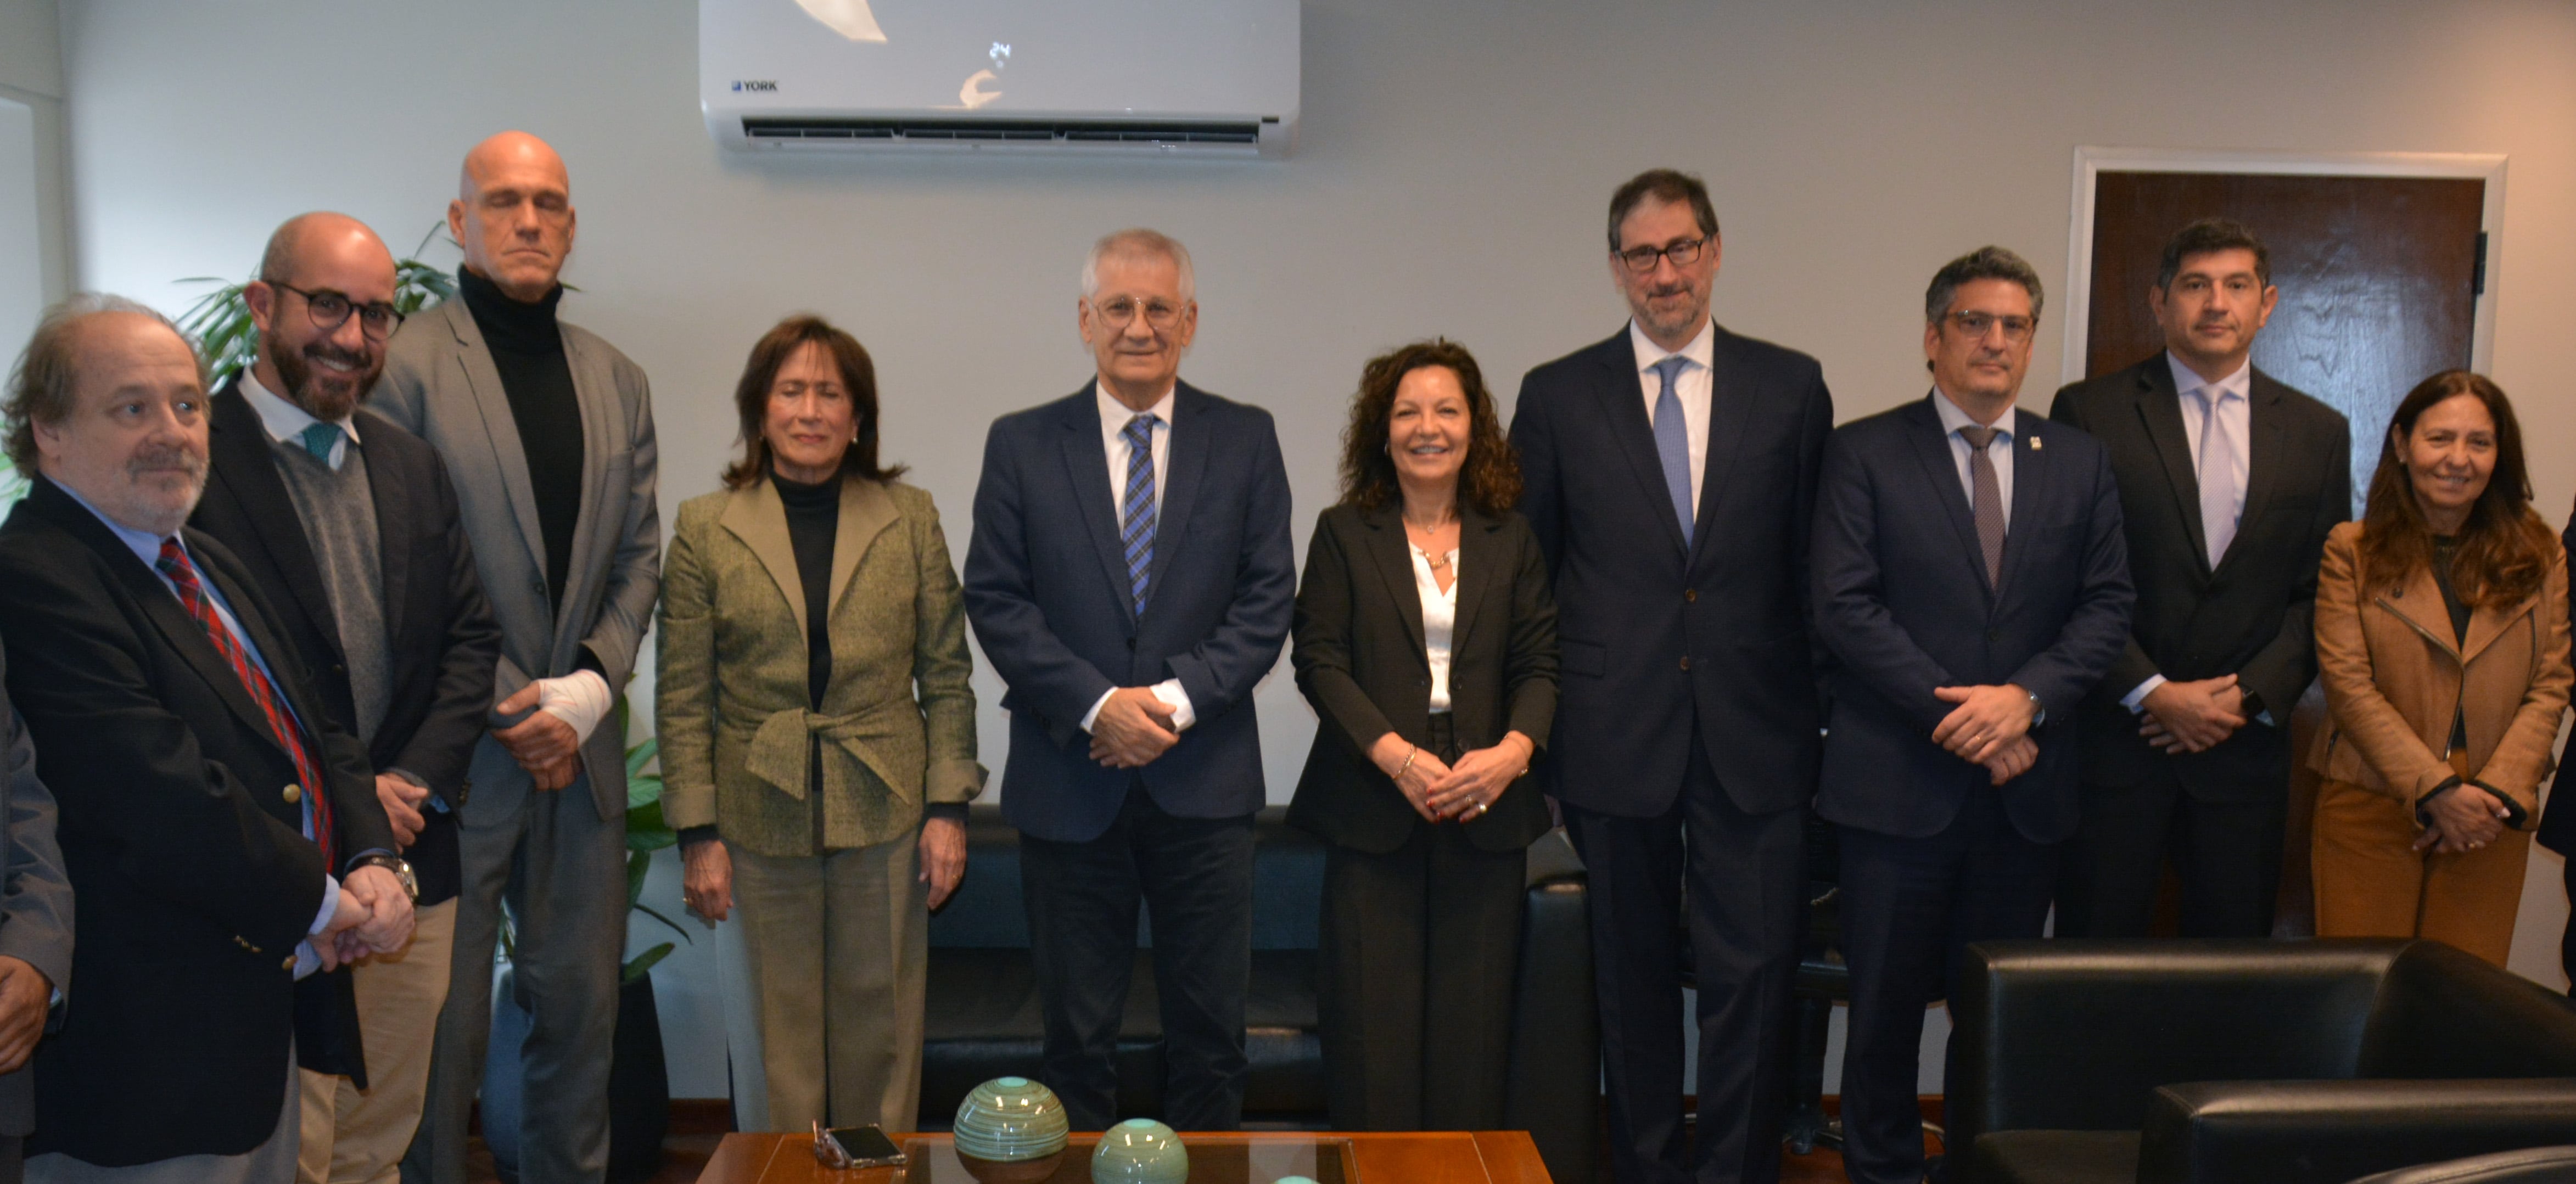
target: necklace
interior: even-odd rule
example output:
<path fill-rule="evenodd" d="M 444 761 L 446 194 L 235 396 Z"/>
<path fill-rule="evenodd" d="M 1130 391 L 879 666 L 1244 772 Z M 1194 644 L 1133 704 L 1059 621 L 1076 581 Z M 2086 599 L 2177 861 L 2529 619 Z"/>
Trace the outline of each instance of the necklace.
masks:
<path fill-rule="evenodd" d="M 1451 562 L 1448 552 L 1434 550 L 1429 544 L 1416 548 L 1423 554 L 1427 567 L 1436 572 L 1447 569 Z M 1406 519 L 1404 523 L 1409 532 L 1419 531 L 1426 539 L 1435 539 L 1441 528 L 1451 525 L 1456 519 L 1448 519 L 1430 526 L 1423 526 Z"/>

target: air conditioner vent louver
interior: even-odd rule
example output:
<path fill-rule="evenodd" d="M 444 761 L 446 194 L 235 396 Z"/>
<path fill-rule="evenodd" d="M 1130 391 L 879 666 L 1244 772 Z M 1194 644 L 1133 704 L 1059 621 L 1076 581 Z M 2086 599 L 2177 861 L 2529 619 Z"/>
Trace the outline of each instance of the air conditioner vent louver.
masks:
<path fill-rule="evenodd" d="M 1162 146 L 1201 148 L 1232 146 L 1257 151 L 1262 126 L 1256 121 L 1189 123 L 1162 121 L 966 120 L 957 119 L 744 117 L 741 122 L 745 139 L 767 143 L 811 141 L 820 146 L 854 141 L 931 146 L 982 144 L 1155 147 Z"/>

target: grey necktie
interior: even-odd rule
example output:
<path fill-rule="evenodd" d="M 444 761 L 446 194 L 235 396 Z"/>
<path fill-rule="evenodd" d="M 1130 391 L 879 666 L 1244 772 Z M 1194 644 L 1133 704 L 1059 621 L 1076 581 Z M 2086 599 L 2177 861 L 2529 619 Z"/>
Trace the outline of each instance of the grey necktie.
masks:
<path fill-rule="evenodd" d="M 2208 564 L 2213 570 L 2221 563 L 2239 526 L 2239 495 L 2234 470 L 2238 448 L 2223 406 L 2236 395 L 2212 384 L 2198 390 L 2203 410 L 2201 445 L 2196 471 Z"/>
<path fill-rule="evenodd" d="M 2001 566 L 2006 533 L 2006 523 L 1998 475 L 1988 449 L 2000 430 L 1990 426 L 1967 426 L 1959 429 L 1959 435 L 1971 446 L 1970 473 L 1973 490 L 1972 512 L 1990 588 L 1999 588 Z"/>

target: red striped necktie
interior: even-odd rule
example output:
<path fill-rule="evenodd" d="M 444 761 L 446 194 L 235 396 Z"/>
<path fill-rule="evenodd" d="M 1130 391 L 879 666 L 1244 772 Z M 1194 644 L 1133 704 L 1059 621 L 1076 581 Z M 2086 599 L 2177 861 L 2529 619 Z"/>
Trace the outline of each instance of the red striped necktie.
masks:
<path fill-rule="evenodd" d="M 182 603 L 205 631 L 269 722 L 273 733 L 292 756 L 304 801 L 310 803 L 313 837 L 321 848 L 327 873 L 337 874 L 332 814 L 324 784 L 310 747 L 282 695 L 245 650 L 240 639 L 220 619 L 210 598 L 206 595 L 197 570 L 175 540 L 164 539 L 156 566 L 174 585 Z"/>

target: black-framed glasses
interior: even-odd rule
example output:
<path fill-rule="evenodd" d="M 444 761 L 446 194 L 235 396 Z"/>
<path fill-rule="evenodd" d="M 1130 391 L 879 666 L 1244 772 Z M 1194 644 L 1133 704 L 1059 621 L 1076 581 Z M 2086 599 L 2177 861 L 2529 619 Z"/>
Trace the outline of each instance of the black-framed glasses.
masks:
<path fill-rule="evenodd" d="M 1995 327 L 2000 326 L 2007 341 L 2016 345 L 2028 341 L 2035 332 L 2036 318 L 2014 315 L 1999 315 L 1974 311 L 1950 313 L 1946 319 L 1968 338 L 1981 340 Z"/>
<path fill-rule="evenodd" d="M 1090 301 L 1092 308 L 1108 327 L 1115 329 L 1124 328 L 1141 313 L 1150 327 L 1159 330 L 1168 330 L 1176 324 L 1182 311 L 1182 306 L 1161 300 L 1138 300 L 1132 297 L 1118 296 L 1104 300 L 1094 299 Z"/>
<path fill-rule="evenodd" d="M 1613 253 L 1630 272 L 1640 274 L 1651 272 L 1656 268 L 1659 259 L 1668 257 L 1677 267 L 1688 266 L 1696 262 L 1710 240 L 1704 237 L 1675 241 L 1662 247 L 1641 246 Z"/>
<path fill-rule="evenodd" d="M 342 293 L 328 289 L 308 290 L 274 280 L 266 281 L 270 286 L 298 294 L 306 300 L 310 319 L 315 328 L 328 332 L 335 331 L 347 321 L 353 312 L 359 317 L 362 333 L 367 339 L 382 342 L 404 321 L 405 316 L 390 303 L 378 302 L 360 305 Z"/>

